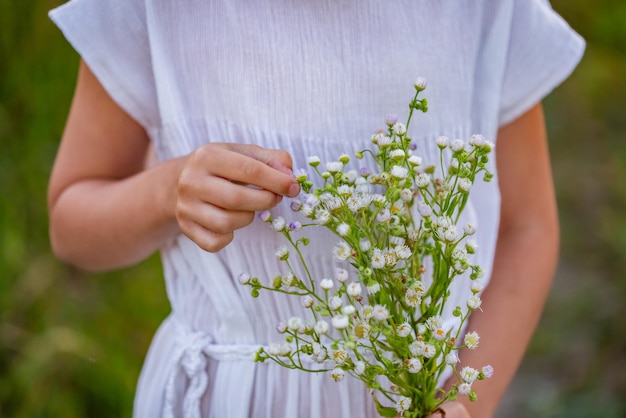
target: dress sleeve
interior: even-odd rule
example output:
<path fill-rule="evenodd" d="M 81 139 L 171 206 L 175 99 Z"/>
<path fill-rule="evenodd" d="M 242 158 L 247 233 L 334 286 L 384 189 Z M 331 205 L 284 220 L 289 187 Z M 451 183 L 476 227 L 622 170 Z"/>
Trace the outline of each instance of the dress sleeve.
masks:
<path fill-rule="evenodd" d="M 586 43 L 551 7 L 547 0 L 515 0 L 510 32 L 508 52 L 503 81 L 499 119 L 500 126 L 511 122 L 541 100 L 568 77 L 581 59 Z"/>
<path fill-rule="evenodd" d="M 49 12 L 49 16 L 86 63 L 115 102 L 146 129 L 159 125 L 159 115 L 155 82 L 153 72 L 144 0 L 73 0 Z"/>

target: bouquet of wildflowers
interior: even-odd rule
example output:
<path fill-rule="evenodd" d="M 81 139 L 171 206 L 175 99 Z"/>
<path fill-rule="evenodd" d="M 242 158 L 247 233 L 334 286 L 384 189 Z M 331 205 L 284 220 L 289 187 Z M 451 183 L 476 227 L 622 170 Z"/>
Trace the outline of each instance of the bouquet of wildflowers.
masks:
<path fill-rule="evenodd" d="M 470 313 L 480 307 L 481 268 L 469 260 L 478 247 L 471 237 L 477 229 L 471 224 L 457 225 L 473 184 L 480 176 L 487 182 L 492 176 L 485 167 L 493 144 L 476 134 L 467 142 L 439 137 L 436 142 L 440 150 L 439 168 L 424 164 L 407 132 L 414 110 L 427 111 L 427 100 L 418 98 L 427 84 L 420 77 L 415 84 L 415 93 L 405 125 L 392 115 L 386 116 L 387 132 L 380 131 L 371 137 L 375 148 L 356 152 L 356 158 L 371 158 L 378 171 L 347 169 L 351 158 L 345 154 L 322 167 L 319 157 L 309 157 L 309 163 L 322 186 L 315 187 L 306 170 L 296 171 L 296 177 L 303 190 L 303 198 L 292 202 L 292 208 L 302 215 L 303 221 L 291 221 L 263 212 L 259 216 L 285 237 L 291 248 L 281 246 L 275 255 L 290 273 L 276 277 L 269 284 L 244 272 L 238 277 L 242 284 L 250 286 L 254 298 L 262 291 L 275 291 L 299 297 L 311 318 L 286 317 L 276 328 L 284 335 L 284 342 L 258 349 L 256 361 L 273 361 L 285 367 L 330 375 L 337 382 L 347 374 L 361 380 L 372 392 L 380 416 L 423 418 L 439 408 L 441 404 L 462 394 L 477 399 L 471 383 L 492 375 L 491 366 L 484 366 L 481 371 L 468 366 L 460 368 L 458 350 L 477 348 L 480 337 L 474 331 L 460 335 Z M 305 227 L 326 227 L 340 238 L 332 251 L 334 258 L 346 266 L 335 269 L 334 279 L 312 277 L 302 250 L 310 241 L 305 237 L 296 238 Z M 469 274 L 472 294 L 463 306 L 452 307 L 459 325 L 447 330 L 442 317 L 452 281 L 461 274 Z M 447 391 L 437 387 L 445 368 L 451 368 L 458 381 Z M 294 261 L 303 265 L 304 275 L 295 274 Z M 450 153 L 448 165 L 444 167 L 444 153 Z"/>

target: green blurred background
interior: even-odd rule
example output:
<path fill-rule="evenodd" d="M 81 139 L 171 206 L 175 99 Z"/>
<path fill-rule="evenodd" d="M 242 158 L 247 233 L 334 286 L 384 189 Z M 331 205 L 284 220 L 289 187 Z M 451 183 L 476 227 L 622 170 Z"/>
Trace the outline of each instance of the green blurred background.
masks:
<path fill-rule="evenodd" d="M 51 254 L 47 236 L 46 185 L 70 103 L 79 58 L 47 18 L 47 12 L 63 0 L 0 1 L 0 193 L 3 199 L 0 208 L 0 417 L 130 417 L 135 383 L 152 334 L 169 310 L 157 256 L 137 267 L 114 273 L 90 275 L 59 263 Z M 626 0 L 553 0 L 553 5 L 588 42 L 585 58 L 572 77 L 545 101 L 554 171 L 562 226 L 562 253 L 558 274 L 542 321 L 518 375 L 502 405 L 499 416 L 508 418 L 537 417 L 626 417 L 626 185 Z"/>

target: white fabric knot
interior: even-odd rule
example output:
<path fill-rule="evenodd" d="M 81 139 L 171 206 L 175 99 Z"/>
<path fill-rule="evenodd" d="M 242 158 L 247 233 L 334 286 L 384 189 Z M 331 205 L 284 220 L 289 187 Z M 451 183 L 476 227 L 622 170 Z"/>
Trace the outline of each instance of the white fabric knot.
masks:
<path fill-rule="evenodd" d="M 182 408 L 183 412 L 182 416 L 186 418 L 201 418 L 200 401 L 208 385 L 208 376 L 206 371 L 207 359 L 204 350 L 211 344 L 212 340 L 207 334 L 200 332 L 194 332 L 182 335 L 178 341 L 178 346 L 174 356 L 175 363 L 169 377 L 166 389 L 164 409 L 163 414 L 164 418 L 175 418 L 176 396 L 176 381 L 178 377 L 183 371 L 188 380 L 187 388 L 184 395 Z"/>

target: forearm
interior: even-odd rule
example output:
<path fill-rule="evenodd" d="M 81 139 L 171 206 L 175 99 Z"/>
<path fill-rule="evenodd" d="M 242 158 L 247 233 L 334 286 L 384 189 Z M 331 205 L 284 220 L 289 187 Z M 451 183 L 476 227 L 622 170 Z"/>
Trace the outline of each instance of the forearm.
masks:
<path fill-rule="evenodd" d="M 174 215 L 176 182 L 183 164 L 183 159 L 177 159 L 163 163 L 124 179 L 86 179 L 76 182 L 65 189 L 58 197 L 50 208 L 50 237 L 54 252 L 62 260 L 88 270 L 107 270 L 130 265 L 143 260 L 178 233 L 178 226 Z"/>
<path fill-rule="evenodd" d="M 458 399 L 465 403 L 472 417 L 487 418 L 493 415 L 502 396 L 513 377 L 521 360 L 538 321 L 552 280 L 558 255 L 558 228 L 555 222 L 533 222 L 531 217 L 528 225 L 520 224 L 500 231 L 491 282 L 483 294 L 482 312 L 476 311 L 470 319 L 468 330 L 476 330 L 481 338 L 479 348 L 473 351 L 465 350 L 461 356 L 461 364 L 479 368 L 490 363 L 494 368 L 495 372 L 492 378 L 474 382 L 479 401 L 472 403 L 465 396 Z"/>

